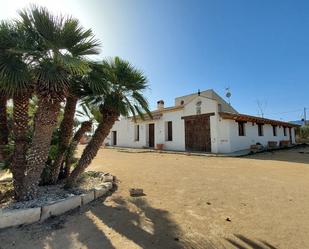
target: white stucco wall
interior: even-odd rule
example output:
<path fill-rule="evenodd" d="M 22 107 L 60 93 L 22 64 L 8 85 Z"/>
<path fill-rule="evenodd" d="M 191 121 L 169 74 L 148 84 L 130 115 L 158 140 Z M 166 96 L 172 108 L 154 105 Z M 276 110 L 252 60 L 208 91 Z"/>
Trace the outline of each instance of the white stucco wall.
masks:
<path fill-rule="evenodd" d="M 224 145 L 220 145 L 219 153 L 225 153 L 237 151 L 247 149 L 252 145 L 259 143 L 267 147 L 269 141 L 277 141 L 278 143 L 283 140 L 289 140 L 289 128 L 286 128 L 286 136 L 284 136 L 284 132 L 282 127 L 277 126 L 277 136 L 273 136 L 273 130 L 272 125 L 264 124 L 263 129 L 264 133 L 262 137 L 258 135 L 258 125 L 254 123 L 254 125 L 250 122 L 245 123 L 245 136 L 239 136 L 238 129 L 238 123 L 233 120 L 221 119 L 220 124 L 221 122 L 221 128 L 220 130 L 223 135 L 221 135 L 222 140 L 225 140 Z M 292 143 L 295 143 L 295 135 L 294 128 L 291 129 L 292 137 Z"/>
<path fill-rule="evenodd" d="M 201 114 L 210 113 L 215 113 L 215 115 L 210 117 L 211 145 L 212 153 L 229 153 L 250 148 L 252 144 L 260 143 L 266 146 L 269 141 L 274 141 L 289 140 L 289 130 L 287 127 L 287 135 L 283 136 L 283 128 L 278 126 L 277 129 L 277 136 L 273 136 L 272 125 L 264 125 L 264 136 L 258 136 L 258 126 L 249 122 L 245 124 L 245 136 L 239 136 L 238 131 L 238 123 L 233 120 L 223 119 L 218 115 L 218 104 L 216 100 L 211 99 L 199 96 L 198 96 L 185 104 L 183 109 L 174 110 L 169 112 L 164 111 L 162 117 L 157 120 L 135 122 L 128 119 L 122 119 L 116 122 L 111 131 L 117 131 L 117 146 L 122 147 L 128 147 L 139 148 L 148 147 L 148 126 L 151 122 L 155 124 L 155 140 L 154 144 L 164 144 L 164 149 L 169 150 L 185 151 L 185 130 L 183 116 L 196 115 L 196 103 L 200 101 L 201 103 Z M 166 140 L 167 126 L 165 122 L 172 121 L 172 128 L 173 138 L 171 142 Z M 139 141 L 135 141 L 135 125 L 140 125 Z M 105 143 L 112 145 L 112 137 L 111 133 L 105 141 Z M 295 143 L 295 136 L 294 128 L 292 128 L 292 142 Z"/>
<path fill-rule="evenodd" d="M 201 101 L 201 114 L 214 112 L 216 115 L 210 117 L 212 152 L 217 154 L 217 125 L 216 125 L 218 117 L 217 110 L 218 112 L 217 101 L 202 97 L 198 97 L 186 104 L 183 109 L 163 113 L 162 117 L 158 120 L 133 122 L 128 119 L 122 119 L 116 122 L 111 131 L 117 131 L 117 146 L 124 147 L 142 148 L 148 146 L 148 126 L 151 122 L 155 124 L 155 144 L 164 144 L 164 149 L 169 150 L 185 151 L 185 130 L 183 116 L 196 115 L 196 103 Z M 171 142 L 166 140 L 167 127 L 165 122 L 172 121 L 172 128 L 173 138 Z M 140 137 L 139 141 L 134 141 L 135 127 L 136 124 L 140 125 Z M 111 132 L 105 142 L 112 145 Z"/>

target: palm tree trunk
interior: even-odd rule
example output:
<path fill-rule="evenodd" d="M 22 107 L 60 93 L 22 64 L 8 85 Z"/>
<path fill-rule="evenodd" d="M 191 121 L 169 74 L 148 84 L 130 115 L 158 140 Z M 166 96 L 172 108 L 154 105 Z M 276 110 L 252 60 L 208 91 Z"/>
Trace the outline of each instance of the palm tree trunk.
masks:
<path fill-rule="evenodd" d="M 70 174 L 70 171 L 72 163 L 72 158 L 75 151 L 79 142 L 85 133 L 91 131 L 92 123 L 91 121 L 84 121 L 81 125 L 81 126 L 75 134 L 67 151 L 65 162 L 65 170 L 64 172 L 65 178 L 68 178 Z"/>
<path fill-rule="evenodd" d="M 29 104 L 29 94 L 19 94 L 13 97 L 13 128 L 12 128 L 14 139 L 14 148 L 12 160 L 10 167 L 12 172 L 15 198 L 18 200 L 22 197 L 24 188 L 23 183 L 25 175 L 26 161 L 26 155 L 28 147 L 28 130 L 29 116 L 28 112 Z"/>
<path fill-rule="evenodd" d="M 67 98 L 67 100 L 64 112 L 64 116 L 60 126 L 60 132 L 58 146 L 58 151 L 53 165 L 51 169 L 50 176 L 50 182 L 51 184 L 55 184 L 57 182 L 62 163 L 64 159 L 65 154 L 69 146 L 70 141 L 72 137 L 74 122 L 74 117 L 78 98 L 72 95 Z"/>
<path fill-rule="evenodd" d="M 84 150 L 80 159 L 76 167 L 72 172 L 70 176 L 67 180 L 65 187 L 68 188 L 72 187 L 75 183 L 78 178 L 90 164 L 91 162 L 95 157 L 100 147 L 109 133 L 116 120 L 117 120 L 119 115 L 115 111 L 107 110 L 102 112 L 102 119 L 97 128 L 94 135 L 89 143 Z"/>
<path fill-rule="evenodd" d="M 27 161 L 23 186 L 23 192 L 19 200 L 29 200 L 35 198 L 37 195 L 38 186 L 42 172 L 45 166 L 45 163 L 48 157 L 49 151 L 53 130 L 57 122 L 57 118 L 60 111 L 60 100 L 50 99 L 45 98 L 41 97 L 38 103 L 38 108 L 35 115 L 34 122 L 34 132 L 31 145 L 30 146 L 27 155 Z"/>
<path fill-rule="evenodd" d="M 9 129 L 8 130 L 7 115 L 7 107 L 6 109 L 7 103 L 7 98 L 4 94 L 0 94 L 0 161 L 6 159 L 6 155 L 5 148 L 8 143 Z"/>

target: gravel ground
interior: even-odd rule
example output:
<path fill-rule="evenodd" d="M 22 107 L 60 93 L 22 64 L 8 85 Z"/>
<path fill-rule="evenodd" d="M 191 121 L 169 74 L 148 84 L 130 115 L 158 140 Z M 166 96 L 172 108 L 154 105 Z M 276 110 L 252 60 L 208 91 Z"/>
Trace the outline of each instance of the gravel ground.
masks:
<path fill-rule="evenodd" d="M 70 249 L 159 248 L 192 248 L 196 249 L 219 248 L 246 248 L 271 249 L 275 248 L 298 249 L 309 248 L 309 191 L 309 148 L 299 148 L 238 158 L 222 158 L 153 153 L 125 153 L 110 149 L 101 149 L 89 169 L 110 172 L 119 180 L 118 188 L 114 194 L 104 199 L 96 201 L 85 208 L 67 215 L 52 219 L 42 224 L 37 224 L 19 228 L 13 228 L 0 231 L 0 247 L 5 249 L 22 248 Z M 130 197 L 128 188 L 143 188 L 145 196 L 136 198 Z"/>
<path fill-rule="evenodd" d="M 11 209 L 32 208 L 41 206 L 48 203 L 52 203 L 66 198 L 84 193 L 103 183 L 104 173 L 100 172 L 93 172 L 89 171 L 84 173 L 80 180 L 75 188 L 67 190 L 63 188 L 65 184 L 61 183 L 56 185 L 46 186 L 40 186 L 38 193 L 38 198 L 34 200 L 29 201 L 19 202 L 14 201 L 13 196 L 13 186 L 12 182 L 7 180 L 3 182 L 0 181 L 0 189 L 2 198 L 0 198 L 0 208 L 7 209 Z M 8 191 L 8 194 L 4 193 Z"/>

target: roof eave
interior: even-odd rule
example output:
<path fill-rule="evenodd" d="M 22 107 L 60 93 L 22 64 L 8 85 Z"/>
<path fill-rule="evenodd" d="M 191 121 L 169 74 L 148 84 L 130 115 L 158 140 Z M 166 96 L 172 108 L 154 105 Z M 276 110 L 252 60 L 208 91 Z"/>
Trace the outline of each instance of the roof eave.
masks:
<path fill-rule="evenodd" d="M 278 121 L 280 120 L 275 120 L 264 118 L 248 115 L 243 114 L 239 114 L 224 112 L 219 112 L 219 115 L 224 119 L 229 119 L 237 121 L 250 122 L 265 124 L 276 125 L 288 127 L 300 127 L 300 125 L 294 124 L 288 122 Z"/>

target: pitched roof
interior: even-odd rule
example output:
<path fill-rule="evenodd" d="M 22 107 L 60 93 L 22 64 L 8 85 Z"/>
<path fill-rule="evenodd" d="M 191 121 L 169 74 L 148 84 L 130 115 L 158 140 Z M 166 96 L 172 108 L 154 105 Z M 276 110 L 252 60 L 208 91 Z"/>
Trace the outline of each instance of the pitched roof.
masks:
<path fill-rule="evenodd" d="M 184 101 L 184 105 L 185 105 L 190 102 L 198 96 L 214 100 L 218 102 L 218 104 L 221 104 L 221 107 L 222 111 L 226 112 L 237 113 L 237 111 L 220 96 L 212 89 L 207 89 L 209 90 L 201 91 L 199 96 L 198 94 L 199 93 L 194 93 L 178 97 L 175 98 L 175 106 L 181 105 L 179 104 L 181 103 L 179 102 Z"/>
<path fill-rule="evenodd" d="M 163 113 L 175 111 L 180 110 L 184 108 L 184 106 L 174 106 L 172 107 L 168 107 L 151 111 L 152 117 L 152 119 L 146 114 L 144 115 L 144 119 L 145 121 L 150 120 L 153 120 L 160 119 L 161 116 L 162 118 Z M 136 120 L 140 120 L 141 118 L 138 116 L 135 117 Z M 128 118 L 134 119 L 133 115 Z"/>

